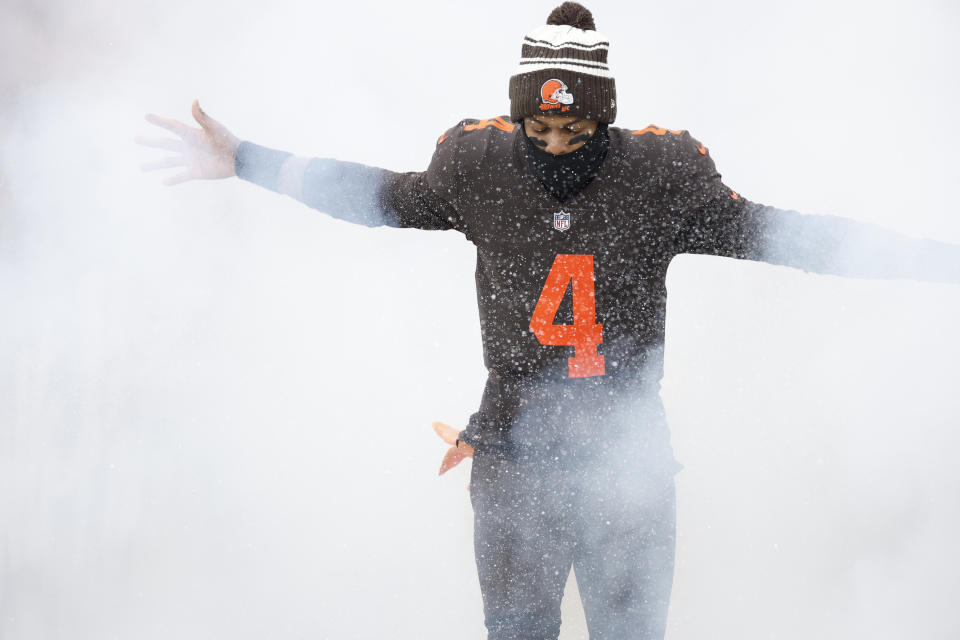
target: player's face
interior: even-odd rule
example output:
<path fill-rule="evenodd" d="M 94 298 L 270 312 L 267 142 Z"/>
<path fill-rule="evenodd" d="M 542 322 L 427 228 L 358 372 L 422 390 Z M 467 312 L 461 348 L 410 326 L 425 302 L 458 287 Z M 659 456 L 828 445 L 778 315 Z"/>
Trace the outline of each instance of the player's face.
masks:
<path fill-rule="evenodd" d="M 583 146 L 595 132 L 598 122 L 594 120 L 587 120 L 574 116 L 540 115 L 524 118 L 523 123 L 527 136 L 535 144 L 546 152 L 556 155 L 560 155 L 572 152 Z"/>

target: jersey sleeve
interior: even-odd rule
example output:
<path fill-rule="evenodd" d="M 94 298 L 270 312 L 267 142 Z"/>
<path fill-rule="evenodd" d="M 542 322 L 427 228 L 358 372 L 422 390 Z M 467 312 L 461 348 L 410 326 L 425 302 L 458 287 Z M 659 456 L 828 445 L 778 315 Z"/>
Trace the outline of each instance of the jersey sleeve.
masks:
<path fill-rule="evenodd" d="M 522 396 L 521 392 L 498 374 L 495 370 L 491 369 L 488 373 L 479 410 L 470 416 L 467 426 L 459 434 L 458 439 L 477 449 L 481 447 L 503 445 L 505 433 L 503 429 L 504 421 L 503 417 L 512 414 L 516 409 L 516 404 Z"/>
<path fill-rule="evenodd" d="M 463 174 L 459 149 L 450 135 L 456 127 L 462 128 L 462 122 L 439 138 L 428 169 L 424 172 L 393 174 L 385 181 L 380 194 L 386 216 L 397 226 L 425 229 L 453 229 L 464 231 L 462 220 L 455 205 L 458 197 Z"/>
<path fill-rule="evenodd" d="M 801 269 L 809 272 L 861 278 L 890 279 L 902 278 L 931 282 L 960 283 L 960 246 L 927 239 L 912 238 L 875 225 L 835 216 L 805 214 L 750 202 L 722 183 L 720 175 L 704 146 L 685 133 L 681 140 L 675 164 L 683 169 L 675 188 L 677 205 L 682 211 L 677 239 L 678 253 L 699 253 L 754 260 Z"/>
<path fill-rule="evenodd" d="M 759 240 L 757 224 L 762 218 L 754 214 L 760 206 L 750 202 L 724 184 L 706 147 L 684 131 L 677 139 L 673 153 L 672 165 L 677 169 L 668 187 L 671 205 L 677 215 L 678 227 L 675 240 L 678 253 L 708 254 L 745 259 L 757 259 L 759 255 L 757 244 Z"/>

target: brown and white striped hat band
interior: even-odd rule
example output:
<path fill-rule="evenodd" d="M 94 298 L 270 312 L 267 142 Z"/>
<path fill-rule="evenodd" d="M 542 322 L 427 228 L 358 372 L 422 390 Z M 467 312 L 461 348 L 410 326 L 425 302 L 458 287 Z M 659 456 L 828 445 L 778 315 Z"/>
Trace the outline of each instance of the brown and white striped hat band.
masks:
<path fill-rule="evenodd" d="M 613 123 L 616 113 L 615 81 L 607 63 L 609 41 L 601 34 L 593 30 L 583 30 L 567 25 L 544 25 L 525 35 L 522 45 L 521 56 L 516 73 L 510 80 L 511 119 L 518 121 L 525 117 L 541 114 L 560 115 L 574 115 L 587 119 Z"/>

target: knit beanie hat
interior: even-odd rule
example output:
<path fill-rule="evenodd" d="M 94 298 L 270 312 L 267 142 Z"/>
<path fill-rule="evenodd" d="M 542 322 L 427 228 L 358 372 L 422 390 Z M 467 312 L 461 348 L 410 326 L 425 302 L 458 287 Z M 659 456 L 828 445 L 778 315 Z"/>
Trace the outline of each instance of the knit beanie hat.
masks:
<path fill-rule="evenodd" d="M 607 64 L 609 41 L 597 31 L 591 14 L 584 6 L 574 2 L 565 2 L 551 12 L 546 24 L 531 31 L 524 38 L 517 73 L 510 78 L 509 93 L 511 104 L 511 118 L 514 122 L 533 115 L 572 115 L 611 124 L 616 117 L 616 97 L 615 82 Z"/>

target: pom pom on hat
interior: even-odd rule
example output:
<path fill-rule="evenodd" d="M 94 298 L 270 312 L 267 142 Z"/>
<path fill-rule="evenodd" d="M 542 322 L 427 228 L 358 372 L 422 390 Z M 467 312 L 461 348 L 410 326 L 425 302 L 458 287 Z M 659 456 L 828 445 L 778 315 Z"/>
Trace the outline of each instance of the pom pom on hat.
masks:
<path fill-rule="evenodd" d="M 565 2 L 552 11 L 547 19 L 547 25 L 571 26 L 583 30 L 596 30 L 595 22 L 590 11 L 580 4 L 575 2 Z"/>

